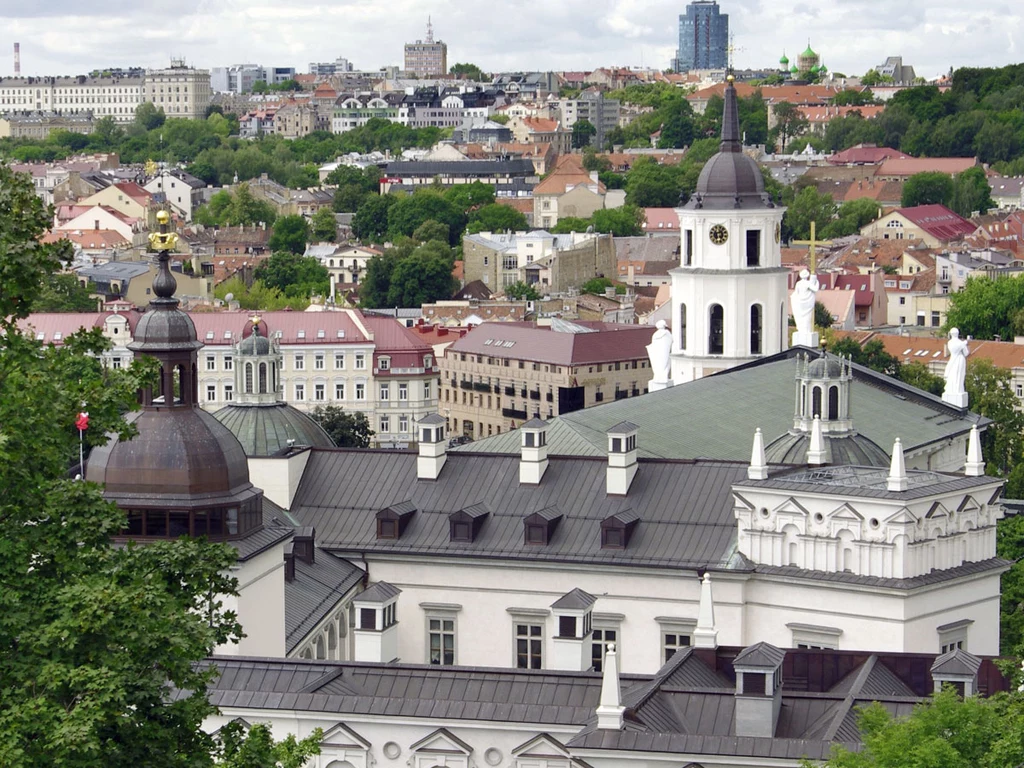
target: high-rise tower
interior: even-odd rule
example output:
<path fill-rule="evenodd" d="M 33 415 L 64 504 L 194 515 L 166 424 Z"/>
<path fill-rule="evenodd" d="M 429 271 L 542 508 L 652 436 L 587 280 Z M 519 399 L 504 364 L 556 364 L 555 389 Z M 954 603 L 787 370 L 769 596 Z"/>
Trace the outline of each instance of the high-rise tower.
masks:
<path fill-rule="evenodd" d="M 677 55 L 673 62 L 673 69 L 678 72 L 683 72 L 693 69 L 725 69 L 728 64 L 729 35 L 727 14 L 721 14 L 716 0 L 694 0 L 686 7 L 686 13 L 679 16 L 679 37 Z"/>

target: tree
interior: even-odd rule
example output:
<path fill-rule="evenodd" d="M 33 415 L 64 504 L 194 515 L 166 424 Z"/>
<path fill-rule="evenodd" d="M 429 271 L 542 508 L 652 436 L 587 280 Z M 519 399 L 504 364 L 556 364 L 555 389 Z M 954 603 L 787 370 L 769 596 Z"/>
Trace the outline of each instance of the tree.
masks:
<path fill-rule="evenodd" d="M 388 291 L 387 307 L 419 307 L 423 304 L 450 299 L 458 289 L 457 281 L 452 274 L 453 262 L 451 250 L 446 244 L 436 241 L 430 241 L 417 246 L 408 256 L 399 260 L 393 270 Z"/>
<path fill-rule="evenodd" d="M 146 101 L 136 106 L 134 122 L 137 127 L 143 130 L 148 131 L 161 127 L 164 123 L 166 118 L 163 109 L 157 107 L 151 102 Z"/>
<path fill-rule="evenodd" d="M 457 63 L 450 68 L 450 73 L 457 78 L 471 80 L 477 82 L 486 82 L 490 79 L 477 65 L 470 63 Z"/>
<path fill-rule="evenodd" d="M 1024 414 L 1017 410 L 1018 399 L 1013 391 L 1010 370 L 1003 368 L 998 368 L 988 359 L 969 359 L 965 381 L 965 388 L 968 393 L 971 410 L 994 421 L 983 433 L 982 442 L 983 453 L 987 461 L 987 473 L 1004 477 L 1020 462 L 1024 451 Z"/>
<path fill-rule="evenodd" d="M 268 243 L 269 248 L 273 251 L 288 251 L 295 254 L 303 253 L 309 238 L 309 224 L 302 215 L 286 215 L 276 221 Z"/>
<path fill-rule="evenodd" d="M 589 145 L 597 133 L 596 127 L 586 119 L 579 119 L 573 124 L 572 131 L 571 144 L 574 149 L 581 149 Z"/>
<path fill-rule="evenodd" d="M 781 102 L 773 105 L 772 109 L 775 121 L 775 125 L 769 133 L 769 139 L 776 146 L 783 150 L 788 145 L 789 141 L 805 133 L 809 126 L 809 122 L 799 107 L 789 102 Z"/>
<path fill-rule="evenodd" d="M 1009 340 L 1016 336 L 1018 315 L 1024 304 L 1024 280 L 1019 277 L 998 277 L 994 279 L 983 276 L 971 276 L 960 291 L 950 295 L 945 331 L 955 327 L 959 329 L 962 337 L 970 336 L 977 339 L 991 340 L 997 338 Z"/>
<path fill-rule="evenodd" d="M 333 405 L 319 405 L 310 412 L 310 417 L 319 424 L 334 442 L 337 447 L 367 448 L 370 444 L 371 439 L 376 433 L 372 430 L 365 414 L 361 412 L 347 413 L 342 407 Z"/>
<path fill-rule="evenodd" d="M 318 242 L 334 242 L 337 237 L 337 221 L 332 209 L 324 208 L 316 212 L 312 218 L 310 224 L 310 232 L 314 240 Z"/>
<path fill-rule="evenodd" d="M 308 297 L 312 295 L 326 295 L 330 289 L 330 280 L 328 271 L 319 260 L 311 256 L 303 256 L 287 251 L 277 251 L 257 266 L 254 272 L 254 278 L 264 284 L 267 288 L 279 290 L 283 295 L 291 297 Z"/>
<path fill-rule="evenodd" d="M 438 241 L 447 245 L 449 236 L 449 226 L 433 220 L 427 220 L 414 231 L 412 238 L 415 242 L 422 243 L 432 241 Z"/>
<path fill-rule="evenodd" d="M 838 209 L 828 193 L 819 193 L 815 187 L 809 186 L 801 190 L 795 197 L 792 203 L 785 212 L 782 227 L 784 240 L 792 239 L 807 240 L 810 236 L 810 223 L 815 221 L 819 237 L 824 234 L 824 230 L 832 221 Z"/>
<path fill-rule="evenodd" d="M 642 158 L 635 163 L 627 175 L 625 185 L 628 202 L 641 208 L 652 207 L 672 207 L 678 204 L 682 190 L 682 183 L 678 167 L 659 164 L 649 158 Z"/>
<path fill-rule="evenodd" d="M 646 221 L 646 217 L 643 209 L 633 204 L 627 204 L 616 208 L 596 210 L 591 218 L 596 232 L 612 234 L 617 237 L 628 237 L 639 236 L 643 234 L 643 226 Z"/>
<path fill-rule="evenodd" d="M 387 214 L 388 222 L 388 233 L 393 237 L 401 235 L 411 236 L 422 223 L 428 220 L 436 221 L 449 226 L 449 242 L 453 245 L 460 243 L 466 220 L 465 214 L 445 197 L 430 190 L 423 190 L 399 199 L 390 207 Z"/>
<path fill-rule="evenodd" d="M 910 176 L 904 184 L 901 200 L 901 207 L 913 207 L 921 205 L 934 204 L 949 205 L 952 199 L 954 189 L 952 177 L 948 174 L 940 172 L 922 172 Z"/>
<path fill-rule="evenodd" d="M 580 287 L 581 292 L 587 294 L 604 295 L 606 289 L 615 285 L 611 279 L 604 277 L 598 277 L 587 281 Z M 625 286 L 616 286 L 616 293 L 625 293 Z"/>
<path fill-rule="evenodd" d="M 532 286 L 524 282 L 520 281 L 508 286 L 504 290 L 505 296 L 510 299 L 532 301 L 536 301 L 541 299 L 541 294 Z"/>
<path fill-rule="evenodd" d="M 48 274 L 44 279 L 40 293 L 32 309 L 33 312 L 82 312 L 95 311 L 97 307 L 97 299 L 91 295 L 89 289 L 83 286 L 74 274 L 65 273 Z"/>
<path fill-rule="evenodd" d="M 232 721 L 217 731 L 217 743 L 216 765 L 220 768 L 303 768 L 310 758 L 321 753 L 320 742 L 323 737 L 322 729 L 318 728 L 300 741 L 291 733 L 278 743 L 273 740 L 269 724 L 257 723 L 249 726 L 248 731 L 240 722 Z"/>
<path fill-rule="evenodd" d="M 950 206 L 955 212 L 964 217 L 968 218 L 977 213 L 983 214 L 996 206 L 991 196 L 991 189 L 984 169 L 978 165 L 960 173 L 953 180 L 953 189 Z"/>
<path fill-rule="evenodd" d="M 98 328 L 73 334 L 61 346 L 45 345 L 19 331 L 17 324 L 37 302 L 43 280 L 69 256 L 66 244 L 39 242 L 52 220 L 27 179 L 0 166 L 0 348 L 0 552 L 0 644 L 6 650 L 0 668 L 0 764 L 17 768 L 41 765 L 71 765 L 81 768 L 152 766 L 159 768 L 209 764 L 213 744 L 200 725 L 214 711 L 205 694 L 214 671 L 198 665 L 216 646 L 240 638 L 240 628 L 233 614 L 224 610 L 219 596 L 234 595 L 237 584 L 229 572 L 236 555 L 228 546 L 189 539 L 114 547 L 111 538 L 126 527 L 127 515 L 104 499 L 98 485 L 68 479 L 68 470 L 78 458 L 78 433 L 73 424 L 84 403 L 91 419 L 84 436 L 87 445 L 103 444 L 109 432 L 128 440 L 134 431 L 122 414 L 137 407 L 136 389 L 152 384 L 156 366 L 145 357 L 120 370 L 104 367 L 99 356 L 109 345 Z"/>
<path fill-rule="evenodd" d="M 495 203 L 491 203 L 471 212 L 466 232 L 471 234 L 483 231 L 496 232 L 507 231 L 520 232 L 528 229 L 528 225 L 525 215 L 511 206 Z"/>
<path fill-rule="evenodd" d="M 836 746 L 823 768 L 1007 768 L 1024 762 L 1024 715 L 1019 695 L 973 696 L 962 699 L 952 687 L 948 686 L 924 703 L 916 705 L 909 716 L 895 719 L 884 706 L 876 702 L 860 711 L 858 721 L 865 745 L 861 751 L 853 752 L 844 746 Z"/>
<path fill-rule="evenodd" d="M 814 306 L 813 321 L 813 325 L 820 328 L 827 329 L 831 328 L 835 321 L 835 319 L 832 314 L 822 302 L 816 301 Z"/>
<path fill-rule="evenodd" d="M 880 209 L 876 201 L 870 198 L 860 198 L 845 202 L 838 208 L 834 220 L 830 222 L 820 230 L 820 235 L 826 239 L 855 234 L 862 228 L 879 217 Z"/>
<path fill-rule="evenodd" d="M 941 396 L 944 389 L 945 382 L 942 377 L 932 373 L 923 363 L 914 361 L 902 364 L 900 371 L 900 378 L 903 382 L 936 396 Z"/>
<path fill-rule="evenodd" d="M 444 191 L 444 198 L 464 212 L 495 203 L 495 190 L 493 186 L 479 181 L 475 181 L 470 184 L 453 185 Z"/>
<path fill-rule="evenodd" d="M 232 192 L 223 190 L 213 195 L 208 203 L 196 210 L 194 218 L 197 223 L 211 226 L 233 226 L 248 225 L 260 223 L 272 225 L 276 218 L 275 210 L 271 204 L 254 196 L 247 183 L 241 183 Z"/>
<path fill-rule="evenodd" d="M 999 520 L 997 526 L 997 556 L 1014 561 L 1014 566 L 1001 577 L 1001 597 L 1000 652 L 1005 655 L 1019 654 L 1024 643 L 1024 559 L 1024 516 L 1014 515 Z M 1004 490 L 1005 497 L 1013 499 L 1024 498 L 1024 462 L 1019 462 L 1011 472 Z"/>

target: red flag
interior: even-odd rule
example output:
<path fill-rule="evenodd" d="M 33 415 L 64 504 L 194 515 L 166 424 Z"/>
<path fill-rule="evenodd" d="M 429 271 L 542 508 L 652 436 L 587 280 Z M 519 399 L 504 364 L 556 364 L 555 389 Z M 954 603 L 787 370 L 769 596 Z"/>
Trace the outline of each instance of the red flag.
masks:
<path fill-rule="evenodd" d="M 83 433 L 88 428 L 89 422 L 89 416 L 87 412 L 80 412 L 77 417 L 75 424 L 76 428 Z"/>

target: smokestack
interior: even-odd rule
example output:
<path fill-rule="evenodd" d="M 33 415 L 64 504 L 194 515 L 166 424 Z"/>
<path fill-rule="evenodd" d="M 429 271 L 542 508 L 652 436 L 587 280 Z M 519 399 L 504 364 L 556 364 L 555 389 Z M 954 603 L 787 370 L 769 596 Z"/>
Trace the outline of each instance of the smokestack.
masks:
<path fill-rule="evenodd" d="M 20 53 L 20 43 L 15 41 L 13 50 L 14 54 L 14 77 L 20 77 L 21 72 Z"/>

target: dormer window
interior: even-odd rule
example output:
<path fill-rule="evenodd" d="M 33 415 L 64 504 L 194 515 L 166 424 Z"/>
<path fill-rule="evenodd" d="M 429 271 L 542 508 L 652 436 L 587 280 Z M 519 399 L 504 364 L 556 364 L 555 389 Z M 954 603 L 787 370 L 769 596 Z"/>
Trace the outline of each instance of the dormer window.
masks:
<path fill-rule="evenodd" d="M 382 371 L 386 371 L 390 369 L 390 358 L 386 357 L 380 357 L 378 360 L 378 368 Z"/>
<path fill-rule="evenodd" d="M 562 516 L 561 512 L 554 507 L 549 507 L 525 517 L 524 524 L 524 540 L 527 545 L 545 545 L 549 543 Z"/>
<path fill-rule="evenodd" d="M 625 549 L 628 545 L 635 528 L 640 519 L 638 514 L 631 509 L 627 509 L 610 516 L 601 522 L 601 549 Z"/>
<path fill-rule="evenodd" d="M 398 539 L 398 529 L 397 522 L 392 520 L 382 520 L 378 519 L 377 524 L 377 539 Z"/>
<path fill-rule="evenodd" d="M 376 514 L 377 540 L 394 540 L 399 539 L 416 511 L 415 505 L 410 501 L 405 501 L 382 509 Z"/>
<path fill-rule="evenodd" d="M 478 503 L 452 513 L 449 516 L 451 542 L 473 542 L 489 513 L 487 507 L 482 503 Z"/>
<path fill-rule="evenodd" d="M 526 544 L 547 544 L 547 525 L 526 524 Z"/>

